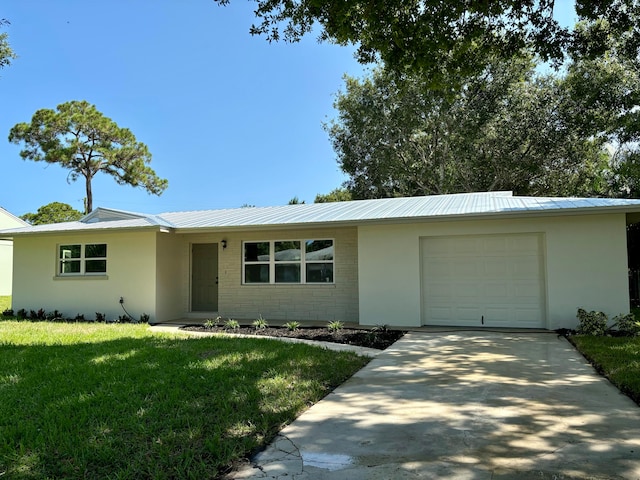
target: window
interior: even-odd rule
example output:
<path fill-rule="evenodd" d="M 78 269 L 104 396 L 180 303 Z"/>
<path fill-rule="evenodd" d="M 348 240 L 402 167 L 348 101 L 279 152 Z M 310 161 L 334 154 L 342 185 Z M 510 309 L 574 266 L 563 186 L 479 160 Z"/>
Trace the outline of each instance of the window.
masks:
<path fill-rule="evenodd" d="M 243 284 L 273 284 L 288 283 L 292 284 L 307 283 L 334 283 L 334 240 L 328 239 L 326 240 L 286 240 L 251 242 L 244 242 L 243 273 Z"/>
<path fill-rule="evenodd" d="M 58 275 L 106 275 L 107 249 L 107 244 L 73 244 L 71 245 L 59 245 L 58 261 L 59 265 L 58 270 Z"/>

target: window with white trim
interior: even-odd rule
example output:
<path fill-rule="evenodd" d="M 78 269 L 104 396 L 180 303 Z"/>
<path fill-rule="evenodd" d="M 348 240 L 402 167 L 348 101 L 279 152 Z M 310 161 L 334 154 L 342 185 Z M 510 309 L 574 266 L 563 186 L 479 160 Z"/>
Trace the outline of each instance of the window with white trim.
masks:
<path fill-rule="evenodd" d="M 90 243 L 92 244 L 75 244 L 59 245 L 58 252 L 58 275 L 62 276 L 85 275 L 105 275 L 107 271 L 107 244 Z"/>
<path fill-rule="evenodd" d="M 305 240 L 280 240 L 249 242 L 243 242 L 243 284 L 297 284 L 334 283 L 334 241 L 330 239 L 309 239 Z"/>

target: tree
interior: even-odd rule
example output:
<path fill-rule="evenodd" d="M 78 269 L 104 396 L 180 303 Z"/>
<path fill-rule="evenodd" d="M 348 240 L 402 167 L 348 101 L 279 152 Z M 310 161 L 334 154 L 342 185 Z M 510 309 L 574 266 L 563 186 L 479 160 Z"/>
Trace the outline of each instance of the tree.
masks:
<path fill-rule="evenodd" d="M 161 195 L 168 185 L 167 180 L 159 178 L 149 166 L 151 156 L 146 145 L 137 141 L 131 131 L 125 128 L 121 128 L 113 121 L 97 111 L 96 107 L 85 101 L 72 101 L 57 106 L 57 110 L 41 109 L 35 113 L 30 123 L 19 123 L 12 128 L 9 135 L 9 141 L 17 144 L 24 143 L 25 148 L 19 153 L 24 160 L 42 161 L 59 164 L 63 168 L 70 170 L 68 179 L 74 181 L 81 176 L 85 178 L 86 194 L 86 213 L 92 212 L 93 198 L 91 184 L 92 180 L 97 173 L 102 172 L 112 176 L 118 184 L 144 188 L 150 194 Z"/>
<path fill-rule="evenodd" d="M 317 23 L 321 28 L 320 39 L 343 45 L 351 44 L 358 45 L 357 57 L 363 64 L 382 60 L 390 69 L 399 72 L 411 71 L 426 74 L 433 83 L 446 84 L 439 82 L 444 71 L 450 76 L 457 72 L 463 77 L 480 72 L 493 56 L 507 60 L 527 48 L 546 61 L 561 62 L 567 52 L 578 51 L 591 56 L 602 54 L 606 48 L 603 39 L 609 36 L 625 38 L 626 49 L 630 54 L 637 51 L 640 44 L 639 6 L 637 0 L 576 0 L 575 7 L 578 18 L 588 24 L 589 28 L 571 29 L 563 27 L 553 18 L 554 0 L 443 1 L 438 0 L 255 0 L 257 7 L 255 12 L 258 22 L 250 28 L 251 34 L 266 35 L 269 41 L 285 40 L 293 43 L 312 30 Z M 213 0 L 225 6 L 231 0 Z"/>
<path fill-rule="evenodd" d="M 0 33 L 0 68 L 10 65 L 11 61 L 17 57 L 11 48 L 8 42 L 8 37 L 7 33 Z M 0 27 L 5 26 L 10 24 L 6 19 L 0 19 Z"/>
<path fill-rule="evenodd" d="M 326 194 L 317 194 L 315 198 L 314 203 L 324 203 L 337 202 L 348 201 L 352 200 L 351 193 L 345 188 L 337 188 Z"/>
<path fill-rule="evenodd" d="M 57 202 L 53 202 L 38 208 L 37 213 L 27 213 L 19 217 L 33 225 L 37 225 L 67 222 L 79 220 L 83 215 L 82 213 L 76 210 L 71 206 L 65 203 Z"/>
<path fill-rule="evenodd" d="M 553 76 L 535 76 L 533 62 L 524 59 L 508 62 L 495 59 L 481 74 L 468 77 L 457 94 L 430 89 L 429 81 L 420 75 L 399 75 L 387 69 L 376 69 L 369 78 L 361 80 L 345 77 L 346 90 L 338 93 L 335 105 L 339 117 L 324 126 L 329 134 L 341 168 L 349 177 L 345 185 L 354 198 L 374 198 L 496 190 L 512 190 L 519 194 L 546 195 L 584 194 L 595 195 L 605 193 L 607 185 L 600 177 L 609 159 L 603 138 L 583 134 L 566 120 L 566 93 L 563 82 Z"/>
<path fill-rule="evenodd" d="M 288 201 L 288 205 L 305 204 L 305 202 L 303 199 L 302 201 L 296 196 L 295 196 Z"/>

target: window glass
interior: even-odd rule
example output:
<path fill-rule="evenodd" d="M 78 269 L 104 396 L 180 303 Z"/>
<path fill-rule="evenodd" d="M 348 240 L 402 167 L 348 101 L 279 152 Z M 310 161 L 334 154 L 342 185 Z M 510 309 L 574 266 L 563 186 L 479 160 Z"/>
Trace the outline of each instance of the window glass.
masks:
<path fill-rule="evenodd" d="M 306 279 L 307 283 L 330 283 L 334 281 L 333 272 L 333 263 L 306 263 Z"/>
<path fill-rule="evenodd" d="M 106 260 L 87 260 L 85 264 L 85 273 L 106 273 Z"/>
<path fill-rule="evenodd" d="M 59 261 L 58 274 L 62 275 L 66 274 L 73 275 L 100 274 L 105 274 L 106 270 L 107 244 L 75 244 L 73 245 L 59 245 Z"/>
<path fill-rule="evenodd" d="M 277 240 L 243 243 L 243 283 L 250 284 L 262 283 L 269 284 L 277 284 L 334 283 L 334 240 L 328 239 L 323 240 L 304 239 L 300 240 Z"/>
<path fill-rule="evenodd" d="M 275 261 L 301 261 L 301 256 L 300 241 L 290 241 L 286 242 L 282 241 L 276 241 L 274 248 L 275 252 L 274 255 Z"/>
<path fill-rule="evenodd" d="M 62 261 L 60 268 L 60 273 L 65 274 L 80 273 L 81 269 L 81 262 L 78 260 L 72 260 L 70 261 Z"/>
<path fill-rule="evenodd" d="M 81 258 L 81 245 L 61 245 L 59 248 L 59 253 L 60 251 L 59 257 L 60 259 Z"/>
<path fill-rule="evenodd" d="M 300 271 L 301 271 L 299 263 L 289 264 L 283 263 L 279 263 L 275 265 L 275 283 L 300 283 Z"/>
<path fill-rule="evenodd" d="M 103 258 L 107 256 L 107 244 L 87 244 L 85 247 L 85 258 Z"/>
<path fill-rule="evenodd" d="M 305 251 L 306 253 L 305 257 L 306 261 L 310 261 L 333 260 L 334 255 L 333 240 L 307 240 L 305 243 Z"/>
<path fill-rule="evenodd" d="M 248 242 L 244 244 L 244 259 L 246 262 L 265 261 L 270 261 L 270 246 L 269 242 Z"/>
<path fill-rule="evenodd" d="M 245 283 L 269 283 L 269 264 L 251 264 L 249 265 L 245 265 Z"/>

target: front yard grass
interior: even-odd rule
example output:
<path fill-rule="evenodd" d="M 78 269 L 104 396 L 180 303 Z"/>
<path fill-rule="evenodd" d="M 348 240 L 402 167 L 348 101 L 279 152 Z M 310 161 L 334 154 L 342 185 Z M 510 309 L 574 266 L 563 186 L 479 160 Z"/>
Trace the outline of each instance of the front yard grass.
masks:
<path fill-rule="evenodd" d="M 620 390 L 640 405 L 640 337 L 619 337 L 574 335 L 570 338 L 576 347 L 599 372 L 605 376 Z"/>
<path fill-rule="evenodd" d="M 199 338 L 152 334 L 145 325 L 70 324 L 43 322 L 0 321 L 0 477 L 16 479 L 138 479 L 217 478 L 236 462 L 249 455 L 309 406 L 320 399 L 369 361 L 352 353 L 329 351 L 307 345 L 252 339 Z"/>

